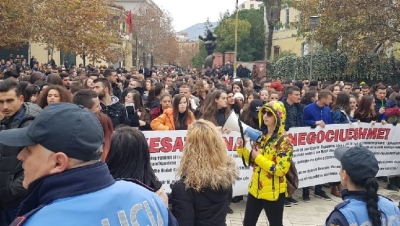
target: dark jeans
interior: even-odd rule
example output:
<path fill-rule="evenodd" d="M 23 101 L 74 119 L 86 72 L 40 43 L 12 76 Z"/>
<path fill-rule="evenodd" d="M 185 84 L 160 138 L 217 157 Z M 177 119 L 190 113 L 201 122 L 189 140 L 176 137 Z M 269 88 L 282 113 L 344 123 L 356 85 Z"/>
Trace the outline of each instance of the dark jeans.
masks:
<path fill-rule="evenodd" d="M 9 226 L 14 220 L 17 216 L 19 209 L 17 208 L 8 208 L 4 210 L 1 210 L 0 213 L 0 226 Z"/>
<path fill-rule="evenodd" d="M 245 226 L 255 226 L 257 222 L 263 208 L 265 212 L 270 226 L 283 226 L 283 219 L 284 203 L 285 195 L 284 193 L 280 194 L 277 201 L 269 201 L 261 199 L 256 198 L 249 193 L 248 196 L 246 206 L 244 219 L 243 224 Z"/>
<path fill-rule="evenodd" d="M 316 185 L 315 188 L 314 193 L 318 193 L 322 191 L 322 185 Z M 305 195 L 309 195 L 309 188 L 307 187 L 302 189 L 303 191 L 303 196 Z"/>

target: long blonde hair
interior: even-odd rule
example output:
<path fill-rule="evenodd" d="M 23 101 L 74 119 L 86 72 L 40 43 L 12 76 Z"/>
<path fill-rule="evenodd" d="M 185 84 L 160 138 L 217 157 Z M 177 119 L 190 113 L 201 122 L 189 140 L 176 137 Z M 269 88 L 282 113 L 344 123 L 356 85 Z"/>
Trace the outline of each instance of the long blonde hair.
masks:
<path fill-rule="evenodd" d="M 177 176 L 183 179 L 186 187 L 191 188 L 198 192 L 205 188 L 210 188 L 214 190 L 230 188 L 238 176 L 238 172 L 233 158 L 227 155 L 227 149 L 226 144 L 217 130 L 214 124 L 208 121 L 201 119 L 191 124 L 188 129 L 187 136 L 180 165 L 177 171 Z"/>

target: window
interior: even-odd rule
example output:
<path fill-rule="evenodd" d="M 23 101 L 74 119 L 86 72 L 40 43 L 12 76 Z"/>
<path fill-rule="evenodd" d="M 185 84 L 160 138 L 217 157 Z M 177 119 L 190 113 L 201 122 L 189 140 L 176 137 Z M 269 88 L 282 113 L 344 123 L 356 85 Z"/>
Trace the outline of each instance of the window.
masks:
<path fill-rule="evenodd" d="M 250 4 L 250 8 L 253 9 L 254 9 L 254 4 Z"/>
<path fill-rule="evenodd" d="M 286 19 L 285 24 L 288 25 L 290 21 L 290 9 L 288 8 L 286 8 Z"/>
<path fill-rule="evenodd" d="M 245 7 L 244 3 L 243 5 L 242 3 L 241 8 L 244 9 Z"/>

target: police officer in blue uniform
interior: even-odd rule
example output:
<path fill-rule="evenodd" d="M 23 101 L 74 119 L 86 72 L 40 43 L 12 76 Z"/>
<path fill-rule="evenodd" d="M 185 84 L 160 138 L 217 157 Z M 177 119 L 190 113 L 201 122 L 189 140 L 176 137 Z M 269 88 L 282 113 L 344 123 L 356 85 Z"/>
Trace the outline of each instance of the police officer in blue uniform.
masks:
<path fill-rule="evenodd" d="M 334 152 L 335 158 L 341 162 L 341 167 L 340 171 L 341 183 L 346 189 L 342 191 L 343 202 L 337 205 L 326 221 L 326 226 L 344 226 L 367 225 L 375 226 L 390 225 L 396 226 L 400 225 L 400 212 L 397 205 L 387 198 L 376 194 L 379 186 L 375 178 L 379 170 L 378 162 L 373 152 L 362 146 L 351 147 L 353 148 L 339 147 Z"/>

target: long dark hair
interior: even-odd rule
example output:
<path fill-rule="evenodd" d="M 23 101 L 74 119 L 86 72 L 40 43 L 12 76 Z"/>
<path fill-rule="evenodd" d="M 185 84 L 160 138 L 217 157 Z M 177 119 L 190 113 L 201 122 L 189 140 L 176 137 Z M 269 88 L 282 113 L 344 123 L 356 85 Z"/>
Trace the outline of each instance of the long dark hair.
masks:
<path fill-rule="evenodd" d="M 185 110 L 182 120 L 181 118 L 181 122 L 179 119 L 179 106 L 181 99 L 185 98 L 187 102 L 188 105 L 189 103 L 189 101 L 184 94 L 178 94 L 174 96 L 172 105 L 173 109 L 173 116 L 175 127 L 175 128 L 179 128 L 183 125 L 185 125 L 189 116 L 189 106 L 187 106 L 186 112 Z"/>
<path fill-rule="evenodd" d="M 217 103 L 214 101 L 217 99 L 219 99 L 222 94 L 227 92 L 221 90 L 215 90 L 211 95 L 211 97 L 210 104 L 204 108 L 203 114 L 201 118 L 212 122 L 213 123 L 217 126 L 218 126 L 218 124 L 216 118 L 218 111 Z M 228 103 L 228 107 L 225 108 L 225 119 L 230 113 L 230 108 Z"/>
<path fill-rule="evenodd" d="M 355 115 L 358 114 L 362 117 L 364 118 L 369 117 L 375 117 L 376 115 L 376 114 L 375 110 L 371 109 L 371 106 L 374 100 L 374 97 L 369 95 L 364 95 L 366 96 L 363 96 L 360 102 L 358 107 L 355 112 Z"/>
<path fill-rule="evenodd" d="M 143 133 L 140 131 L 130 127 L 124 126 L 115 130 L 115 131 L 111 137 L 110 146 L 110 150 L 106 158 L 106 162 L 111 174 L 115 178 L 125 178 L 136 179 L 142 182 L 152 188 L 160 184 L 152 168 L 150 161 L 150 155 L 148 143 Z"/>
<path fill-rule="evenodd" d="M 29 84 L 25 90 L 23 96 L 24 94 L 24 102 L 31 102 L 31 99 L 33 95 L 38 96 L 40 91 L 40 87 L 37 85 L 33 84 Z"/>
<path fill-rule="evenodd" d="M 379 198 L 377 191 L 378 191 L 379 185 L 376 180 L 375 178 L 368 178 L 361 181 L 353 181 L 355 185 L 366 188 L 367 193 L 366 198 L 366 203 L 368 215 L 373 226 L 381 226 L 381 213 L 378 208 L 378 204 Z"/>
<path fill-rule="evenodd" d="M 316 96 L 317 92 L 317 90 L 310 90 L 308 91 L 307 91 L 301 99 L 301 104 L 305 105 L 305 106 L 309 104 L 313 103 L 312 98 L 314 98 Z"/>
<path fill-rule="evenodd" d="M 147 107 L 151 106 L 152 103 L 158 98 L 161 93 L 164 88 L 165 90 L 165 85 L 162 83 L 155 83 L 153 87 L 151 88 L 149 92 L 147 101 L 146 105 Z"/>
<path fill-rule="evenodd" d="M 345 111 L 347 115 L 349 115 L 351 110 L 350 107 L 349 103 L 350 97 L 346 92 L 342 91 L 340 91 L 337 96 L 336 102 L 335 103 L 333 107 L 332 106 L 332 111 L 337 110 L 343 110 Z"/>

